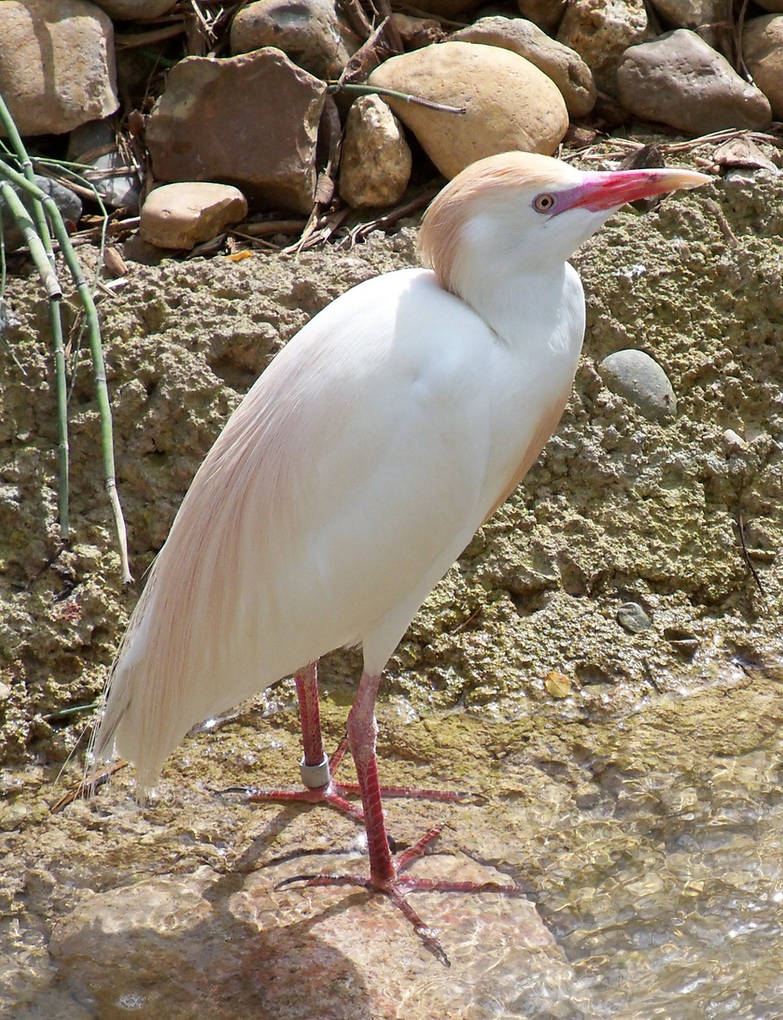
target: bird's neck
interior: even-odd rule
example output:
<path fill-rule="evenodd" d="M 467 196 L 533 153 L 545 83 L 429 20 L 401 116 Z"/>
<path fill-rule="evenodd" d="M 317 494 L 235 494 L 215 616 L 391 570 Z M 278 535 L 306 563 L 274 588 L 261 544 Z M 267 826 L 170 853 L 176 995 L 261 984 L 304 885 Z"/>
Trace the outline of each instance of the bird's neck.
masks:
<path fill-rule="evenodd" d="M 537 268 L 523 267 L 497 274 L 497 265 L 478 266 L 474 263 L 467 272 L 461 274 L 455 281 L 455 291 L 492 329 L 509 346 L 534 346 L 541 353 L 548 349 L 554 353 L 566 346 L 581 343 L 584 326 L 584 296 L 579 278 L 574 269 L 567 263 Z"/>

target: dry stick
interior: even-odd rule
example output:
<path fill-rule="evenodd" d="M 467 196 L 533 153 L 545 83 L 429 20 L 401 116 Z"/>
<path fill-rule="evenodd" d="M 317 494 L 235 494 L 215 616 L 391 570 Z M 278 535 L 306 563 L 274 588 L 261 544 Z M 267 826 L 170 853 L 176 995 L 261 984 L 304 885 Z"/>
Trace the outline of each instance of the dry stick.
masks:
<path fill-rule="evenodd" d="M 53 200 L 24 177 L 0 161 L 0 176 L 13 183 L 42 203 L 52 229 L 56 236 L 85 311 L 95 381 L 96 395 L 101 422 L 101 439 L 105 486 L 113 514 L 118 543 L 123 582 L 132 581 L 128 561 L 126 529 L 116 486 L 111 409 L 108 394 L 99 323 L 93 298 L 85 280 L 59 211 Z"/>
<path fill-rule="evenodd" d="M 736 60 L 736 70 L 742 73 L 751 84 L 753 84 L 753 77 L 748 68 L 745 62 L 743 52 L 743 34 L 745 18 L 749 0 L 743 0 L 736 24 L 736 45 L 737 49 Z"/>
<path fill-rule="evenodd" d="M 58 516 L 61 539 L 67 542 L 69 538 L 69 446 L 67 412 L 67 388 L 61 307 L 61 290 L 57 282 L 59 294 L 54 295 L 46 283 L 46 277 L 41 276 L 49 296 L 49 314 L 54 355 L 56 400 L 58 427 Z M 31 185 L 35 185 L 35 176 L 33 167 L 15 123 L 3 99 L 0 94 L 0 118 L 11 146 L 19 161 L 25 178 Z M 41 202 L 34 198 L 31 203 L 37 231 L 36 239 L 42 244 L 51 274 L 56 275 L 55 258 L 49 230 Z M 30 241 L 17 215 L 17 220 L 30 246 Z"/>

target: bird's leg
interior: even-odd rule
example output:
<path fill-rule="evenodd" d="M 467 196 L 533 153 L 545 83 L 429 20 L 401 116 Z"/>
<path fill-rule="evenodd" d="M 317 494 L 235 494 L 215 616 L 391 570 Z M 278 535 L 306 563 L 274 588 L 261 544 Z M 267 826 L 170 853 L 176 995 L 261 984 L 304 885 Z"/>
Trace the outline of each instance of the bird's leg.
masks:
<path fill-rule="evenodd" d="M 474 892 L 499 892 L 513 895 L 520 891 L 516 885 L 509 884 L 442 881 L 416 877 L 403 873 L 413 862 L 423 855 L 427 846 L 441 833 L 442 825 L 431 828 L 410 848 L 395 856 L 390 851 L 383 812 L 381 790 L 378 777 L 376 750 L 377 725 L 374 708 L 381 677 L 364 673 L 348 721 L 348 740 L 356 767 L 363 808 L 370 868 L 369 879 L 354 875 L 325 874 L 312 876 L 296 876 L 279 884 L 284 885 L 303 880 L 310 886 L 335 885 L 358 885 L 387 896 L 412 924 L 416 933 L 426 947 L 446 965 L 450 965 L 448 958 L 438 940 L 407 900 L 405 891 Z"/>
<path fill-rule="evenodd" d="M 303 755 L 300 765 L 300 772 L 305 789 L 296 791 L 278 789 L 264 790 L 254 788 L 247 792 L 249 802 L 274 801 L 302 801 L 310 803 L 324 802 L 360 820 L 362 816 L 361 810 L 341 796 L 342 791 L 338 784 L 332 783 L 332 772 L 344 755 L 344 747 L 339 747 L 335 755 L 335 764 L 330 768 L 329 757 L 324 753 L 320 720 L 317 663 L 312 663 L 296 674 L 295 681 L 300 715 Z"/>
<path fill-rule="evenodd" d="M 370 877 L 372 884 L 381 889 L 394 879 L 395 872 L 386 831 L 377 768 L 376 747 L 377 729 L 374 708 L 381 677 L 363 673 L 355 700 L 348 717 L 347 727 L 348 741 L 357 771 L 358 783 L 362 802 L 370 863 Z"/>
<path fill-rule="evenodd" d="M 360 809 L 346 799 L 346 795 L 360 794 L 360 784 L 336 782 L 334 776 L 348 748 L 348 737 L 342 738 L 331 759 L 324 752 L 320 720 L 317 663 L 312 663 L 296 674 L 295 679 L 301 726 L 303 754 L 299 769 L 305 790 L 263 789 L 252 788 L 248 793 L 248 801 L 253 802 L 274 801 L 278 802 L 297 801 L 311 803 L 324 802 L 360 820 L 364 817 Z M 403 787 L 383 787 L 380 792 L 385 796 L 419 798 L 451 802 L 460 801 L 465 794 L 455 791 L 444 791 Z"/>

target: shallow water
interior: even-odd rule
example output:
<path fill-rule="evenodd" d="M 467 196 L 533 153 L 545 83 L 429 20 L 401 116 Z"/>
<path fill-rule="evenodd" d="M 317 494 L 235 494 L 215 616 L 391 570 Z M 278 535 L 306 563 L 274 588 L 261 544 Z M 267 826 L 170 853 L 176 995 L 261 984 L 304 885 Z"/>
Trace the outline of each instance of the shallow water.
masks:
<path fill-rule="evenodd" d="M 457 805 L 388 800 L 389 828 L 401 845 L 412 842 L 436 819 L 448 823 L 432 854 L 414 866 L 415 874 L 520 882 L 525 896 L 412 894 L 411 903 L 439 933 L 452 964 L 448 970 L 424 949 L 400 914 L 387 901 L 354 888 L 275 888 L 283 878 L 309 871 L 364 870 L 357 824 L 327 808 L 247 804 L 237 794 L 221 795 L 215 789 L 259 777 L 256 762 L 265 761 L 264 778 L 283 781 L 296 769 L 296 719 L 290 707 L 244 714 L 188 741 L 172 760 L 150 805 L 140 811 L 130 800 L 131 778 L 123 772 L 95 798 L 50 816 L 46 805 L 56 799 L 47 768 L 5 775 L 3 904 L 0 1003 L 11 1017 L 421 1017 L 706 1018 L 783 1018 L 783 817 L 780 722 L 783 692 L 776 673 L 727 667 L 726 675 L 699 693 L 641 701 L 634 710 L 597 718 L 594 698 L 575 694 L 535 720 L 497 721 L 461 714 L 424 718 L 394 702 L 381 706 L 382 779 L 448 787 L 450 760 L 461 787 L 487 794 Z M 324 721 L 331 736 L 338 736 L 345 709 L 327 698 Z"/>

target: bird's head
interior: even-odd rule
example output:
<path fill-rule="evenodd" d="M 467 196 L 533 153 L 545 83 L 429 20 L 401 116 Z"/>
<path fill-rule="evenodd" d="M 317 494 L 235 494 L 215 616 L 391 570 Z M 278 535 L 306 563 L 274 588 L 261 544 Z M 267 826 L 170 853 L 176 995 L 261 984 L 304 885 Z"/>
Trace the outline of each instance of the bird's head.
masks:
<path fill-rule="evenodd" d="M 469 166 L 448 183 L 430 205 L 424 217 L 419 236 L 419 249 L 422 262 L 434 270 L 442 286 L 459 294 L 474 275 L 484 276 L 492 266 L 514 272 L 527 269 L 534 271 L 561 264 L 617 209 L 629 201 L 702 185 L 711 179 L 705 175 L 686 169 L 642 169 L 599 172 L 582 171 L 559 160 L 538 154 L 515 151 L 490 156 Z"/>

